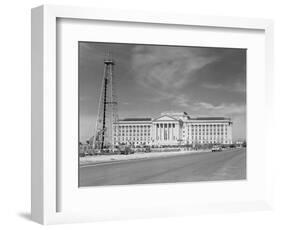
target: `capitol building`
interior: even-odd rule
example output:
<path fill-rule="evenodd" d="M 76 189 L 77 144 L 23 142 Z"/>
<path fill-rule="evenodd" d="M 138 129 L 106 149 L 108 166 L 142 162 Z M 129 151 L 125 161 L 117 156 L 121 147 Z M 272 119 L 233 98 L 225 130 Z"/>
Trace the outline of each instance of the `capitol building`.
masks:
<path fill-rule="evenodd" d="M 230 118 L 222 117 L 191 117 L 185 112 L 163 112 L 159 117 L 153 118 L 131 118 L 119 119 L 118 122 L 114 123 L 114 133 L 113 137 L 114 145 L 122 144 L 135 145 L 164 146 L 189 145 L 204 144 L 232 144 L 232 127 L 233 123 Z"/>

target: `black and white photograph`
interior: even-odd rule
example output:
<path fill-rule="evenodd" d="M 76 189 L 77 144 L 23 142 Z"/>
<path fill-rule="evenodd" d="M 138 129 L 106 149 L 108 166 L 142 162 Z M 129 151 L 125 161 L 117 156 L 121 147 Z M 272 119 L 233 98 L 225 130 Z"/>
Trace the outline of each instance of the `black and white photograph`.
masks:
<path fill-rule="evenodd" d="M 247 180 L 246 154 L 247 150 L 246 127 L 246 67 L 247 49 L 220 47 L 208 47 L 132 44 L 89 42 L 79 41 L 78 46 L 79 118 L 78 122 L 79 132 L 78 154 L 79 158 L 79 187 L 119 185 L 153 184 L 158 183 L 170 183 Z"/>

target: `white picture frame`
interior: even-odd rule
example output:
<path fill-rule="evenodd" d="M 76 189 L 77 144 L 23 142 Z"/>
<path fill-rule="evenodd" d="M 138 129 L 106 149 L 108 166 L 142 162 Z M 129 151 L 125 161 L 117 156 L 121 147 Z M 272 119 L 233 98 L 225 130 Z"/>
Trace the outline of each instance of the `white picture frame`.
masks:
<path fill-rule="evenodd" d="M 273 72 L 273 21 L 264 19 L 256 19 L 224 17 L 179 15 L 158 13 L 136 12 L 61 6 L 45 5 L 32 9 L 32 119 L 32 143 L 31 196 L 31 212 L 33 220 L 42 224 L 50 224 L 115 219 L 193 214 L 211 212 L 228 212 L 250 210 L 264 210 L 272 207 L 272 187 L 271 148 L 270 143 L 273 126 L 271 117 L 274 103 L 271 89 L 274 81 Z M 59 107 L 57 100 L 59 90 L 57 82 L 57 22 L 59 18 L 75 20 L 86 20 L 103 21 L 109 23 L 114 22 L 148 24 L 164 27 L 189 26 L 204 28 L 219 28 L 223 30 L 241 29 L 247 31 L 255 30 L 263 32 L 265 41 L 264 64 L 265 74 L 262 74 L 265 85 L 264 93 L 260 96 L 265 102 L 264 114 L 265 120 L 264 126 L 266 134 L 264 151 L 262 157 L 266 157 L 266 164 L 262 165 L 263 178 L 259 185 L 264 187 L 264 193 L 253 200 L 241 197 L 232 200 L 222 199 L 203 203 L 196 202 L 191 205 L 184 202 L 169 202 L 163 206 L 156 203 L 149 207 L 139 207 L 139 204 L 128 201 L 124 208 L 119 207 L 121 211 L 109 211 L 110 203 L 106 204 L 100 213 L 95 209 L 91 212 L 85 208 L 85 212 L 81 212 L 81 206 L 78 211 L 60 210 L 59 200 L 64 193 L 60 193 L 62 178 L 58 176 L 61 160 L 57 155 L 58 148 L 57 138 L 58 126 L 57 119 Z M 171 194 L 176 193 L 181 187 L 176 188 L 167 183 L 166 187 Z M 145 192 L 154 194 L 153 188 L 145 186 Z M 125 194 L 126 186 L 119 189 L 119 194 Z M 108 188 L 105 193 L 109 192 L 114 188 Z M 98 194 L 102 195 L 103 190 L 99 190 Z"/>

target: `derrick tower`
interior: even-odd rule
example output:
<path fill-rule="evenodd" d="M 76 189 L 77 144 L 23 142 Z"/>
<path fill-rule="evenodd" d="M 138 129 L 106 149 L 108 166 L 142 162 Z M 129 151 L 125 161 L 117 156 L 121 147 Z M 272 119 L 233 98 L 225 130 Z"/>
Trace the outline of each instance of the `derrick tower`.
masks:
<path fill-rule="evenodd" d="M 112 57 L 108 54 L 106 59 L 104 61 L 104 69 L 100 97 L 99 101 L 98 114 L 96 122 L 96 126 L 94 140 L 93 144 L 95 149 L 102 151 L 107 150 L 114 151 L 114 131 L 117 138 L 119 133 L 117 133 L 119 129 L 118 124 L 118 107 L 117 98 L 115 90 L 114 68 L 115 62 Z"/>

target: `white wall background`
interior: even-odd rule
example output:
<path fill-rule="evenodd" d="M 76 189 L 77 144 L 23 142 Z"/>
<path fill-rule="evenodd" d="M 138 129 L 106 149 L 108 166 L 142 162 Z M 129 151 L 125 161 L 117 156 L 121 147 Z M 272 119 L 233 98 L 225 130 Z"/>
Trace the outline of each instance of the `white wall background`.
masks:
<path fill-rule="evenodd" d="M 280 63 L 281 57 L 281 18 L 279 1 L 269 0 L 252 1 L 248 0 L 211 0 L 198 0 L 194 1 L 182 0 L 165 1 L 161 0 L 120 0 L 116 1 L 112 0 L 101 1 L 95 0 L 53 0 L 47 1 L 25 0 L 10 0 L 1 2 L 1 18 L 0 55 L 1 61 L 0 69 L 1 75 L 0 94 L 1 106 L 0 121 L 1 139 L 0 177 L 1 181 L 0 198 L 0 229 L 19 229 L 23 228 L 36 229 L 42 226 L 29 221 L 30 199 L 30 8 L 43 4 L 50 4 L 73 5 L 134 10 L 157 11 L 205 15 L 217 15 L 270 18 L 275 20 L 275 75 L 280 77 L 281 71 Z M 275 191 L 275 211 L 262 212 L 196 216 L 192 216 L 173 218 L 107 222 L 73 225 L 50 226 L 46 228 L 59 229 L 75 229 L 79 228 L 92 229 L 191 229 L 271 229 L 281 229 L 281 169 L 279 165 L 281 161 L 281 151 L 276 148 L 275 157 L 276 182 Z M 280 143 L 278 136 L 281 136 L 277 131 L 280 130 L 280 123 L 277 118 L 281 118 L 280 105 L 275 112 L 276 121 L 276 138 L 275 143 Z M 281 97 L 281 79 L 276 76 L 275 89 L 276 99 Z"/>

